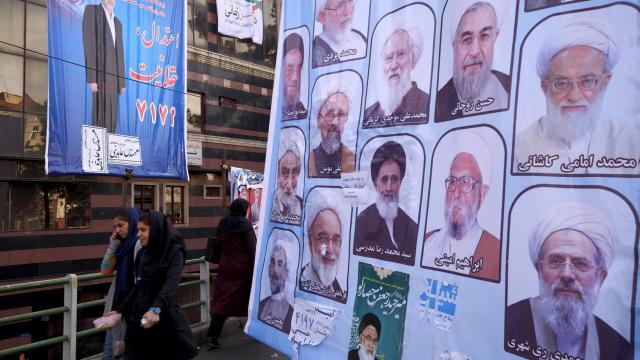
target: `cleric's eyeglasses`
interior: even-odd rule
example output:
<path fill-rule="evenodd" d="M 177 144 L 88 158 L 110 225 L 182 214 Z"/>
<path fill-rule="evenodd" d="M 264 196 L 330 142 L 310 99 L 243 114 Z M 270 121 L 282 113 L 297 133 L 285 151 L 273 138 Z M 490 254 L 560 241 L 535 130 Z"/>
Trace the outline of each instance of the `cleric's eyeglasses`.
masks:
<path fill-rule="evenodd" d="M 578 272 L 586 273 L 592 271 L 590 270 L 599 269 L 599 267 L 590 263 L 587 259 L 579 258 L 571 258 L 567 259 L 563 257 L 552 257 L 547 260 L 540 260 L 541 264 L 552 270 L 557 270 L 564 269 L 565 266 L 568 265 L 573 269 L 580 271 Z"/>
<path fill-rule="evenodd" d="M 346 120 L 348 115 L 347 113 L 341 112 L 335 113 L 334 111 L 330 110 L 324 114 L 320 114 L 319 113 L 320 117 L 333 121 L 337 118 L 341 122 Z"/>
<path fill-rule="evenodd" d="M 475 184 L 481 182 L 476 180 L 470 176 L 462 176 L 460 177 L 450 176 L 445 179 L 445 186 L 447 192 L 454 192 L 459 185 L 460 187 L 460 191 L 463 193 L 467 193 L 473 190 Z"/>
<path fill-rule="evenodd" d="M 335 11 L 338 13 L 344 13 L 344 12 L 347 8 L 347 6 L 349 10 L 351 10 L 355 7 L 356 0 L 344 0 L 339 2 L 338 2 L 335 8 L 331 8 L 325 7 L 324 10 L 330 10 Z"/>
<path fill-rule="evenodd" d="M 576 84 L 580 90 L 592 90 L 596 88 L 600 82 L 608 73 L 604 73 L 600 75 L 590 74 L 581 76 L 576 80 L 566 77 L 560 77 L 550 78 L 544 79 L 550 83 L 553 90 L 558 93 L 563 93 L 569 91 L 573 88 L 574 84 Z"/>
<path fill-rule="evenodd" d="M 321 245 L 322 244 L 326 244 L 328 245 L 331 241 L 336 246 L 340 247 L 342 240 L 340 235 L 338 235 L 330 236 L 324 233 L 317 234 L 319 235 L 310 234 L 310 237 L 316 241 L 319 241 Z"/>

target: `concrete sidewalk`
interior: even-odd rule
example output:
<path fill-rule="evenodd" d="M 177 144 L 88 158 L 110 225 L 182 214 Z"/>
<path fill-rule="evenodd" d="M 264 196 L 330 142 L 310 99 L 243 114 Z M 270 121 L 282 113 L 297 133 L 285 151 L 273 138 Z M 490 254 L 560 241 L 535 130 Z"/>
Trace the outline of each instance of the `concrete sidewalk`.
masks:
<path fill-rule="evenodd" d="M 246 322 L 246 318 L 229 318 L 225 323 L 222 334 L 219 340 L 221 346 L 217 349 L 207 351 L 207 344 L 200 344 L 200 355 L 194 359 L 198 360 L 224 359 L 245 360 L 288 360 L 287 356 L 267 346 L 245 334 L 242 327 Z"/>

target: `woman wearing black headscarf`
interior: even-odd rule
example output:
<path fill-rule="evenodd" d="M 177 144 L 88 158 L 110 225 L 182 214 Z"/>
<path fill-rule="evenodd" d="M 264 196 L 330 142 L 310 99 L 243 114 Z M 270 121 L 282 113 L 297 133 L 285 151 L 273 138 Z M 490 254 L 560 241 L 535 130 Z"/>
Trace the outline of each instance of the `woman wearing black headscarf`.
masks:
<path fill-rule="evenodd" d="M 118 307 L 125 299 L 134 284 L 134 266 L 133 262 L 137 239 L 137 224 L 139 216 L 139 211 L 135 208 L 124 207 L 117 209 L 112 219 L 113 231 L 110 238 L 110 243 L 106 253 L 101 264 L 101 273 L 105 275 L 112 275 L 115 271 L 115 277 L 112 283 L 112 289 L 109 290 L 109 294 L 105 310 L 107 312 Z M 122 338 L 117 338 L 114 345 L 113 329 L 108 329 L 106 333 L 102 360 L 111 360 L 116 356 L 120 355 L 123 347 L 118 345 Z"/>
<path fill-rule="evenodd" d="M 134 261 L 135 285 L 125 300 L 117 309 L 127 321 L 127 329 L 125 339 L 126 359 L 190 359 L 198 355 L 197 346 L 187 318 L 177 302 L 177 289 L 186 258 L 186 245 L 181 236 L 163 214 L 149 209 L 143 213 L 138 222 L 138 238 L 142 246 Z"/>
<path fill-rule="evenodd" d="M 208 334 L 212 349 L 219 346 L 218 339 L 227 317 L 234 316 L 243 317 L 247 316 L 247 311 L 252 282 L 252 278 L 256 245 L 256 237 L 252 227 L 246 216 L 249 202 L 241 197 L 231 202 L 229 216 L 224 217 L 218 224 L 218 236 L 221 240 L 221 254 L 215 286 L 212 309 L 212 317 Z"/>

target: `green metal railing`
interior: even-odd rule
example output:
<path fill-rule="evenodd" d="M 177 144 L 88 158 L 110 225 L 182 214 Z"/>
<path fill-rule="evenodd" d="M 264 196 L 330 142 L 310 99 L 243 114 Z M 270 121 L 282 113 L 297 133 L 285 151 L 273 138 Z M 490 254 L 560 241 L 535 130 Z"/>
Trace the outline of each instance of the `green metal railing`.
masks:
<path fill-rule="evenodd" d="M 63 343 L 63 360 L 76 360 L 76 339 L 96 334 L 105 330 L 95 328 L 77 331 L 77 311 L 106 304 L 105 298 L 77 304 L 77 291 L 79 283 L 112 277 L 98 273 L 83 275 L 68 274 L 66 277 L 0 286 L 0 296 L 20 291 L 29 291 L 54 286 L 64 286 L 64 306 L 33 312 L 26 313 L 0 318 L 0 326 L 51 315 L 63 314 L 63 335 L 52 338 L 6 349 L 0 350 L 0 358 Z M 209 266 L 202 256 L 201 258 L 187 260 L 186 265 L 199 265 L 199 279 L 180 283 L 179 288 L 194 286 L 199 286 L 199 301 L 181 305 L 183 309 L 200 306 L 200 322 L 192 325 L 192 327 L 200 326 L 209 322 L 210 288 Z M 89 358 L 95 358 L 95 354 Z"/>

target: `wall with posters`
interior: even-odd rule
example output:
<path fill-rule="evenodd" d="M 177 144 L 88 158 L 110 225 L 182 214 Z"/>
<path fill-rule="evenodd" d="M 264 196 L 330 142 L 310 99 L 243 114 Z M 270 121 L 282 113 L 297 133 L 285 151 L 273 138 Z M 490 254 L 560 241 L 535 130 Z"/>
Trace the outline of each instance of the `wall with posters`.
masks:
<path fill-rule="evenodd" d="M 185 5 L 183 0 L 148 1 L 96 0 L 88 1 L 48 0 L 49 66 L 49 94 L 47 134 L 46 168 L 47 174 L 100 174 L 123 175 L 127 173 L 142 177 L 188 178 L 186 153 L 185 111 L 186 78 Z"/>
<path fill-rule="evenodd" d="M 285 353 L 306 359 L 496 359 L 595 359 L 638 358 L 636 311 L 640 148 L 634 140 L 640 135 L 638 112 L 640 45 L 638 1 L 473 0 L 441 1 L 353 1 L 315 0 L 314 7 L 299 1 L 285 1 L 264 184 L 265 194 L 247 333 Z"/>

